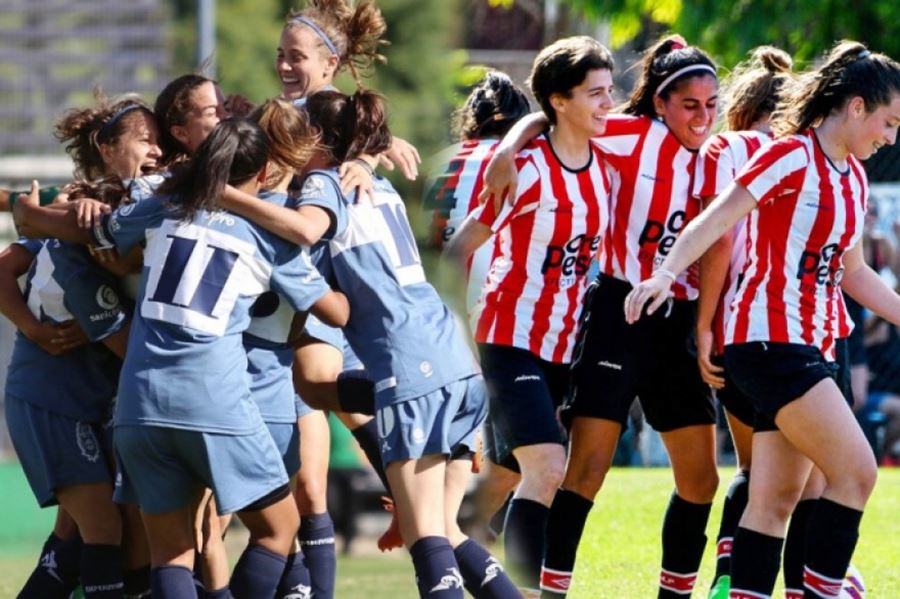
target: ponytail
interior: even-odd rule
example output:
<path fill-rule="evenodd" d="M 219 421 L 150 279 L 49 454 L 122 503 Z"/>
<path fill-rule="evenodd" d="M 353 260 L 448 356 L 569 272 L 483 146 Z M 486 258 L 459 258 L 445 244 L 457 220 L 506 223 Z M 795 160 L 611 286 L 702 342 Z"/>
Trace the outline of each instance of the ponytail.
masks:
<path fill-rule="evenodd" d="M 735 131 L 749 130 L 763 118 L 773 112 L 782 94 L 786 92 L 786 86 L 793 84 L 795 80 L 792 70 L 793 61 L 786 52 L 771 46 L 760 46 L 754 50 L 749 60 L 738 65 L 729 76 L 724 84 L 726 101 L 724 111 L 729 129 Z"/>
<path fill-rule="evenodd" d="M 872 113 L 880 106 L 890 103 L 895 95 L 900 94 L 900 65 L 884 54 L 872 53 L 862 43 L 844 40 L 835 45 L 829 53 L 821 67 L 803 75 L 797 86 L 784 96 L 777 106 L 771 121 L 772 132 L 780 136 L 796 134 L 817 125 L 832 113 L 841 109 L 854 97 L 862 97 L 867 112 Z"/>

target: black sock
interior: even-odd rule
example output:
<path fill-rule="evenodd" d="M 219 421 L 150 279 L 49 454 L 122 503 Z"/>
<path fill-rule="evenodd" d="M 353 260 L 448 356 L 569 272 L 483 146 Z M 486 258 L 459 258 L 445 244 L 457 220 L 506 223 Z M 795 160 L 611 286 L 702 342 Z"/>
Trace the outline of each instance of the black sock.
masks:
<path fill-rule="evenodd" d="M 312 592 L 310 580 L 310 572 L 305 562 L 303 553 L 298 552 L 288 555 L 286 565 L 276 593 L 276 598 L 289 596 L 294 597 L 310 597 Z"/>
<path fill-rule="evenodd" d="M 194 575 L 192 571 L 182 566 L 172 566 L 166 565 L 152 568 L 151 573 L 151 588 L 153 597 L 197 597 L 197 587 L 195 586 Z"/>
<path fill-rule="evenodd" d="M 658 598 L 681 598 L 693 589 L 706 543 L 705 530 L 712 504 L 697 504 L 686 501 L 673 492 L 664 518 L 662 530 L 662 562 Z"/>
<path fill-rule="evenodd" d="M 200 599 L 234 599 L 230 592 L 229 586 L 222 587 L 224 588 L 211 591 L 198 589 L 197 594 Z"/>
<path fill-rule="evenodd" d="M 409 550 L 413 561 L 420 597 L 426 597 L 440 599 L 463 599 L 463 580 L 450 543 L 445 537 L 430 536 L 421 538 L 412 545 Z"/>
<path fill-rule="evenodd" d="M 365 424 L 352 430 L 351 431 L 384 486 L 385 490 L 390 494 L 390 488 L 387 479 L 379 447 L 377 425 L 376 419 L 374 418 Z"/>
<path fill-rule="evenodd" d="M 262 597 L 273 597 L 280 581 L 286 565 L 286 558 L 259 545 L 251 544 L 245 549 L 234 568 L 230 581 L 229 587 L 235 599 L 254 599 Z"/>
<path fill-rule="evenodd" d="M 299 538 L 303 553 L 304 560 L 309 572 L 312 595 L 317 598 L 330 599 L 334 594 L 336 570 L 335 536 L 334 525 L 329 512 L 302 517 L 299 532 Z"/>
<path fill-rule="evenodd" d="M 82 547 L 81 554 L 81 583 L 85 599 L 105 599 L 122 598 L 124 591 L 124 585 L 122 571 L 122 554 L 121 547 L 117 545 L 95 544 L 84 543 Z"/>
<path fill-rule="evenodd" d="M 735 476 L 728 489 L 725 497 L 717 540 L 717 555 L 716 568 L 713 582 L 717 581 L 721 576 L 729 574 L 730 570 L 731 553 L 734 537 L 748 500 L 749 472 L 741 469 Z"/>
<path fill-rule="evenodd" d="M 453 550 L 462 575 L 466 590 L 476 599 L 518 599 L 521 595 L 505 572 L 499 561 L 495 558 L 483 547 L 471 539 L 467 539 Z"/>
<path fill-rule="evenodd" d="M 365 376 L 358 375 L 366 371 L 351 371 L 342 372 L 338 377 L 337 384 L 338 401 L 343 411 L 350 413 L 357 413 L 371 416 L 375 416 L 374 382 Z"/>
<path fill-rule="evenodd" d="M 143 599 L 151 597 L 150 565 L 140 568 L 123 571 L 124 595 L 126 599 Z"/>
<path fill-rule="evenodd" d="M 863 512 L 837 503 L 828 499 L 820 498 L 810 516 L 807 530 L 806 563 L 804 574 L 805 597 L 829 597 L 828 591 L 837 583 L 838 587 L 844 578 L 849 565 L 859 536 L 858 531 Z"/>
<path fill-rule="evenodd" d="M 806 554 L 806 547 L 809 519 L 817 503 L 817 499 L 807 499 L 799 502 L 792 513 L 784 544 L 783 567 L 784 586 L 786 595 L 790 592 L 797 596 L 803 597 L 803 578 Z"/>
<path fill-rule="evenodd" d="M 564 596 L 568 591 L 577 551 L 588 515 L 594 503 L 572 491 L 559 489 L 550 508 L 546 526 L 545 539 L 545 551 L 541 573 L 540 588 L 544 597 L 555 597 Z"/>
<path fill-rule="evenodd" d="M 731 593 L 742 591 L 746 592 L 749 597 L 751 592 L 767 596 L 772 594 L 779 569 L 783 539 L 763 534 L 740 526 L 735 534 L 731 562 Z"/>
<path fill-rule="evenodd" d="M 22 599 L 66 599 L 73 590 L 77 587 L 80 573 L 80 564 L 81 540 L 77 535 L 70 540 L 63 540 L 51 533 L 43 545 L 38 563 L 18 595 Z"/>
<path fill-rule="evenodd" d="M 543 544 L 549 508 L 538 502 L 522 498 L 514 498 L 510 504 L 505 524 L 504 544 L 507 567 L 513 579 L 519 587 L 538 590 L 543 551 Z"/>

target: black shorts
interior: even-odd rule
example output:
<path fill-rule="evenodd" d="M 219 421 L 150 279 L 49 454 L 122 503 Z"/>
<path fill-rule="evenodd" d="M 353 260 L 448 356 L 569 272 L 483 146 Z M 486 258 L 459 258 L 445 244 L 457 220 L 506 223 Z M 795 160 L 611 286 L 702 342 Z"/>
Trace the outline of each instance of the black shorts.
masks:
<path fill-rule="evenodd" d="M 825 360 L 818 348 L 799 344 L 766 342 L 750 342 L 725 346 L 726 366 L 738 388 L 751 399 L 757 411 L 754 432 L 761 432 L 778 430 L 774 419 L 781 408 L 799 398 L 822 380 L 828 378 L 834 379 L 837 373 L 837 364 Z"/>
<path fill-rule="evenodd" d="M 850 366 L 868 365 L 868 360 L 867 349 L 864 342 L 865 333 L 864 326 L 864 320 L 865 308 L 850 297 L 846 295 L 844 296 L 848 316 L 853 322 L 855 326 L 849 337 L 846 338 L 847 350 L 847 357 Z"/>
<path fill-rule="evenodd" d="M 544 443 L 566 444 L 566 435 L 557 418 L 557 410 L 569 388 L 570 365 L 544 361 L 526 349 L 490 344 L 478 344 L 482 369 L 488 392 L 489 402 L 488 418 L 490 422 L 484 439 L 489 457 L 493 462 L 517 471 L 510 459 L 513 450 L 520 447 Z"/>
<path fill-rule="evenodd" d="M 849 338 L 836 339 L 835 346 L 835 352 L 836 356 L 834 377 L 837 384 L 848 403 L 852 407 L 854 403 L 851 378 L 851 368 L 860 364 L 853 362 L 852 353 L 852 344 Z"/>
<path fill-rule="evenodd" d="M 693 301 L 673 301 L 663 306 L 652 316 L 644 316 L 634 325 L 627 324 L 624 315 L 624 298 L 632 288 L 629 283 L 601 275 L 588 289 L 572 367 L 572 393 L 565 418 L 581 416 L 616 421 L 626 429 L 629 409 L 635 398 L 639 399 L 647 422 L 657 431 L 666 432 L 688 426 L 714 424 L 716 420 L 715 408 L 707 388 L 700 377 L 693 340 L 696 307 Z"/>
<path fill-rule="evenodd" d="M 712 356 L 711 361 L 716 365 L 724 368 L 723 377 L 726 383 L 722 389 L 711 390 L 714 394 L 715 399 L 719 401 L 728 413 L 742 423 L 749 427 L 753 427 L 756 420 L 756 411 L 751 400 L 748 396 L 741 392 L 733 380 L 724 364 L 724 356 L 720 355 Z"/>

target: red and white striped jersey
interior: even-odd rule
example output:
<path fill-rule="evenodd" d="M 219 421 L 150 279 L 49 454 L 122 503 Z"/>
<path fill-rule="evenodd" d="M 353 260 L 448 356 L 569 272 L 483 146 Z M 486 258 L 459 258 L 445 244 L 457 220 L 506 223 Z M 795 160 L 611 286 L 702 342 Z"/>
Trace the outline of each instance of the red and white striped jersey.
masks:
<path fill-rule="evenodd" d="M 772 139 L 769 135 L 755 131 L 731 131 L 718 134 L 708 139 L 700 149 L 693 185 L 693 194 L 702 205 L 702 199 L 719 196 L 734 180 L 737 173 L 760 147 Z M 747 257 L 747 221 L 746 217 L 737 222 L 732 231 L 733 246 L 729 267 L 714 317 L 712 329 L 715 353 L 720 354 L 724 351 L 725 325 L 731 315 L 731 303 Z"/>
<path fill-rule="evenodd" d="M 612 196 L 609 234 L 604 237 L 599 269 L 606 274 L 636 285 L 651 276 L 654 270 L 659 267 L 673 246 L 678 235 L 699 210 L 699 204 L 690 192 L 697 154 L 685 148 L 663 123 L 649 118 L 623 115 L 609 115 L 604 135 L 594 138 L 611 168 Z M 676 279 L 672 289 L 677 299 L 697 299 L 697 269 L 692 267 Z"/>
<path fill-rule="evenodd" d="M 749 251 L 742 282 L 733 303 L 734 312 L 727 326 L 726 344 L 756 341 L 788 342 L 816 346 L 828 360 L 835 360 L 834 343 L 839 330 L 837 302 L 841 301 L 838 289 L 843 272 L 843 252 L 858 243 L 862 234 L 868 191 L 866 176 L 859 161 L 849 155 L 846 171 L 840 172 L 823 153 L 812 130 L 775 141 L 763 147 L 739 173 L 736 180 L 756 198 L 758 206 L 749 216 Z"/>
<path fill-rule="evenodd" d="M 429 182 L 426 198 L 426 208 L 432 207 L 432 235 L 436 247 L 441 248 L 460 227 L 469 213 L 479 206 L 478 197 L 483 187 L 483 173 L 499 142 L 495 139 L 467 140 L 442 152 L 446 159 L 441 161 L 439 175 Z M 491 262 L 493 250 L 493 240 L 489 240 L 474 252 L 468 261 L 467 278 L 466 307 L 470 320 L 473 324 L 477 315 L 474 311 Z"/>
<path fill-rule="evenodd" d="M 498 214 L 490 202 L 472 215 L 496 233 L 492 263 L 480 300 L 482 310 L 475 332 L 475 341 L 522 348 L 547 361 L 558 363 L 570 363 L 591 260 L 597 252 L 609 221 L 609 179 L 600 151 L 591 145 L 591 159 L 587 166 L 576 171 L 569 170 L 560 163 L 545 134 L 536 138 L 517 158 L 518 177 L 517 198 L 512 206 L 505 204 Z"/>

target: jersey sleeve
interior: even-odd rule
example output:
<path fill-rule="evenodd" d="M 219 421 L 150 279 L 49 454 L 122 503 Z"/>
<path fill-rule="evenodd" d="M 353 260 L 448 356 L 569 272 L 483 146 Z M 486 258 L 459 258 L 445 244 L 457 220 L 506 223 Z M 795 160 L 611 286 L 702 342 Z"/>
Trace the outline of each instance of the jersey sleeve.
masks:
<path fill-rule="evenodd" d="M 285 298 L 296 311 L 307 311 L 330 290 L 328 284 L 312 263 L 307 253 L 297 248 L 288 259 L 277 265 L 273 270 L 271 281 L 271 287 Z"/>
<path fill-rule="evenodd" d="M 331 225 L 322 238 L 330 239 L 344 231 L 348 223 L 348 216 L 345 200 L 336 181 L 327 174 L 319 172 L 312 172 L 303 182 L 295 207 L 310 205 L 320 207 L 328 213 L 331 220 Z"/>
<path fill-rule="evenodd" d="M 759 204 L 771 201 L 780 196 L 799 191 L 804 173 L 810 161 L 808 151 L 801 141 L 794 138 L 784 138 L 770 143 L 759 150 L 736 176 L 735 181 L 747 189 Z"/>
<path fill-rule="evenodd" d="M 117 248 L 121 254 L 125 254 L 136 245 L 143 242 L 146 237 L 146 231 L 159 225 L 168 212 L 162 199 L 154 197 L 139 202 L 123 205 L 110 214 L 104 216 L 100 224 L 91 229 L 91 235 L 95 245 L 101 248 Z"/>
<path fill-rule="evenodd" d="M 507 202 L 503 201 L 499 213 L 494 207 L 494 202 L 490 201 L 485 203 L 481 208 L 480 212 L 473 212 L 474 217 L 481 223 L 490 227 L 492 231 L 496 233 L 510 223 L 514 218 L 533 211 L 539 206 L 541 195 L 541 181 L 539 172 L 531 156 L 517 158 L 518 175 L 517 194 L 515 202 L 511 205 Z"/>
<path fill-rule="evenodd" d="M 95 268 L 85 267 L 73 271 L 65 284 L 64 302 L 66 307 L 85 332 L 88 338 L 93 342 L 100 341 L 120 330 L 128 320 L 131 312 L 130 308 L 123 299 L 111 277 L 107 277 Z"/>
<path fill-rule="evenodd" d="M 605 154 L 609 157 L 629 157 L 635 153 L 642 138 L 653 124 L 647 119 L 626 115 L 608 115 L 604 133 L 590 140 Z"/>
<path fill-rule="evenodd" d="M 38 239 L 18 238 L 14 243 L 22 247 L 27 251 L 33 256 L 35 256 L 39 253 L 41 248 L 43 244 L 42 240 Z"/>
<path fill-rule="evenodd" d="M 734 157 L 727 140 L 724 136 L 718 135 L 706 141 L 699 152 L 692 192 L 693 197 L 706 198 L 718 196 L 728 185 L 734 181 L 735 171 L 735 164 Z"/>

